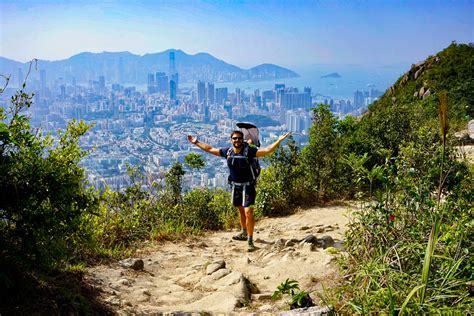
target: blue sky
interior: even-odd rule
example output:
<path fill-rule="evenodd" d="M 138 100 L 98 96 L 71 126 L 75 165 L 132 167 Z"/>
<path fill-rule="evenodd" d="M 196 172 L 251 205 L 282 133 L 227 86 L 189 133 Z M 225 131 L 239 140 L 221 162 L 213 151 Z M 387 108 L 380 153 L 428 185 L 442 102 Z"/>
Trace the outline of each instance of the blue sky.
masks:
<path fill-rule="evenodd" d="M 385 64 L 408 63 L 419 61 L 449 45 L 454 40 L 461 43 L 474 42 L 474 1 L 257 1 L 66 1 L 54 1 L 0 0 L 0 56 L 24 62 L 34 58 L 51 60 L 64 59 L 80 52 L 127 51 L 137 54 L 159 52 L 170 48 L 181 49 L 187 53 L 207 52 L 225 61 L 245 68 L 266 62 L 288 67 L 298 67 L 317 64 Z"/>

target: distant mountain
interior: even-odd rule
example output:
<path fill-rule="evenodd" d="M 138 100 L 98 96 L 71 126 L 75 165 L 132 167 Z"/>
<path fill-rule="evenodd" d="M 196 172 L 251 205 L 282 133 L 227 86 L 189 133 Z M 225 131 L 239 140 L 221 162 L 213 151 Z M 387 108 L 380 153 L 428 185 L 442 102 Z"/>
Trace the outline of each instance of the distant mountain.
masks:
<path fill-rule="evenodd" d="M 331 74 L 324 75 L 319 78 L 343 78 L 337 73 L 329 73 Z"/>
<path fill-rule="evenodd" d="M 143 84 L 147 82 L 147 73 L 169 72 L 169 55 L 171 51 L 175 52 L 175 60 L 180 82 L 195 82 L 199 80 L 214 82 L 224 82 L 266 80 L 299 77 L 294 71 L 271 64 L 263 64 L 246 70 L 216 58 L 207 53 L 199 53 L 191 56 L 180 50 L 173 50 L 150 54 L 146 54 L 142 56 L 133 54 L 129 52 L 108 52 L 96 53 L 84 52 L 63 60 L 54 61 L 38 60 L 38 69 L 46 71 L 47 80 L 51 81 L 60 78 L 69 81 L 74 77 L 78 83 L 97 79 L 103 75 L 108 83 L 115 82 L 137 84 Z M 0 74 L 10 74 L 15 78 L 18 74 L 18 69 L 21 68 L 25 75 L 28 68 L 28 63 L 22 63 L 0 57 Z"/>

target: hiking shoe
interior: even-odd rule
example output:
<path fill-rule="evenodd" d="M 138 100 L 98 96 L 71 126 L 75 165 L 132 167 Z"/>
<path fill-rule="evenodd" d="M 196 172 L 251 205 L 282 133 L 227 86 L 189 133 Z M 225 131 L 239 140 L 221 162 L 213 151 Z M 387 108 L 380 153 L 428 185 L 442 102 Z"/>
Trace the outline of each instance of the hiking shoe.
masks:
<path fill-rule="evenodd" d="M 256 250 L 256 248 L 253 242 L 254 241 L 249 241 L 248 244 L 248 252 L 254 252 L 252 251 Z"/>
<path fill-rule="evenodd" d="M 247 240 L 248 237 L 246 233 L 242 232 L 241 232 L 238 234 L 233 236 L 232 239 L 240 241 L 244 241 Z"/>

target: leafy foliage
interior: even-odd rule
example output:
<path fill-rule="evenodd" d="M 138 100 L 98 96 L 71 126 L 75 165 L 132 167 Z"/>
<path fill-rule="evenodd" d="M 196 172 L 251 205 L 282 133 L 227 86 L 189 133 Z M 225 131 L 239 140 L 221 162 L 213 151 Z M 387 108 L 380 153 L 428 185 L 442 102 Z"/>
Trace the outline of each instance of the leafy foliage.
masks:
<path fill-rule="evenodd" d="M 90 214 L 97 209 L 97 196 L 93 190 L 84 188 L 84 172 L 78 165 L 79 160 L 86 154 L 78 145 L 78 139 L 91 127 L 82 122 L 71 121 L 65 132 L 60 132 L 58 144 L 54 144 L 51 136 L 41 137 L 31 130 L 26 116 L 21 114 L 22 109 L 30 106 L 32 96 L 21 90 L 12 99 L 12 105 L 10 113 L 10 122 L 6 124 L 7 115 L 2 115 L 2 126 L 4 131 L 0 146 L 0 209 L 2 240 L 3 258 L 15 257 L 26 264 L 33 264 L 46 267 L 54 266 L 59 261 L 74 254 L 76 245 L 81 242 L 81 234 L 77 232 L 81 225 L 81 219 L 84 214 Z"/>
<path fill-rule="evenodd" d="M 277 290 L 271 295 L 273 300 L 279 299 L 284 294 L 290 295 L 290 300 L 288 303 L 291 309 L 315 306 L 308 292 L 304 291 L 295 292 L 296 290 L 300 290 L 298 281 L 294 280 L 287 279 L 283 282 L 277 286 Z"/>

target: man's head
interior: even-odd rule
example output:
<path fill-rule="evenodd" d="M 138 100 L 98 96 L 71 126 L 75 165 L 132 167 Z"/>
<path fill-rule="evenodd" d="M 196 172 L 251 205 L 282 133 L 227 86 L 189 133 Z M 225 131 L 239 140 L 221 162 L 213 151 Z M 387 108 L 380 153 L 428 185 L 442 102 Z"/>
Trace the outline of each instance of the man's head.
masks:
<path fill-rule="evenodd" d="M 231 133 L 231 142 L 234 148 L 240 148 L 243 144 L 244 139 L 243 141 L 244 134 L 240 131 L 236 130 Z"/>

